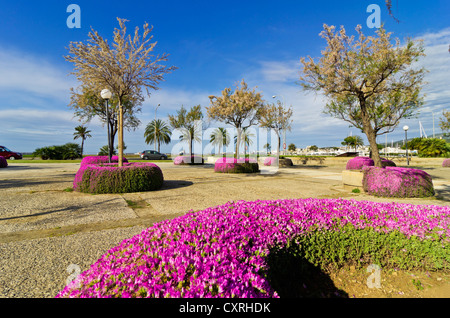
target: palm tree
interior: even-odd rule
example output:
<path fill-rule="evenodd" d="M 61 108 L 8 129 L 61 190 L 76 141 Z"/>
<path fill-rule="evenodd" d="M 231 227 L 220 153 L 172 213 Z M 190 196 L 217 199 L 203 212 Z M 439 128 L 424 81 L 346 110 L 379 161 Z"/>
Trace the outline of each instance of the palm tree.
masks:
<path fill-rule="evenodd" d="M 344 140 L 345 141 L 340 144 L 345 145 L 348 147 L 354 147 L 355 153 L 356 151 L 358 146 L 363 146 L 364 144 L 362 137 L 356 135 L 354 136 L 349 136 L 344 139 Z"/>
<path fill-rule="evenodd" d="M 170 135 L 171 137 L 171 132 L 169 126 L 163 121 L 159 119 L 153 120 L 147 125 L 144 134 L 146 144 L 154 144 L 156 139 L 158 148 L 157 151 L 160 152 L 160 146 L 161 142 L 165 144 L 169 144 L 171 140 Z"/>
<path fill-rule="evenodd" d="M 88 128 L 81 125 L 80 125 L 76 127 L 75 126 L 74 140 L 80 138 L 82 139 L 81 148 L 81 156 L 83 156 L 83 152 L 84 144 L 85 139 L 92 137 L 90 134 L 91 131 L 86 129 Z"/>
<path fill-rule="evenodd" d="M 180 111 L 179 109 L 176 115 L 169 115 L 169 120 L 170 126 L 174 129 L 179 129 L 182 133 L 181 140 L 186 141 L 189 145 L 189 153 L 191 157 L 193 153 L 192 149 L 194 141 L 201 142 L 201 133 L 202 133 L 200 121 L 203 119 L 203 114 L 201 109 L 201 105 L 194 106 L 190 108 L 189 113 L 182 104 Z"/>
<path fill-rule="evenodd" d="M 253 140 L 252 138 L 256 136 L 248 130 L 248 126 L 247 128 L 243 128 L 241 134 L 241 143 L 244 147 L 244 159 L 246 155 L 246 146 L 252 145 L 253 144 Z M 234 142 L 236 145 L 237 141 L 237 136 L 234 136 Z M 238 148 L 239 150 L 239 147 Z M 238 154 L 237 155 L 238 157 Z"/>
<path fill-rule="evenodd" d="M 221 147 L 224 146 L 228 146 L 230 142 L 230 137 L 225 128 L 219 127 L 214 130 L 210 136 L 210 143 L 214 146 L 218 145 L 219 149 L 219 156 L 221 153 Z"/>

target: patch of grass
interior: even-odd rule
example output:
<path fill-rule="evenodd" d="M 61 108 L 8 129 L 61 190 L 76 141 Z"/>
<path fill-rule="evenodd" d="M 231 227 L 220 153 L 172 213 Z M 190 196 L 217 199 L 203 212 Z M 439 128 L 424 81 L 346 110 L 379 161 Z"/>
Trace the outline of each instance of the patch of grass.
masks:
<path fill-rule="evenodd" d="M 352 193 L 360 193 L 360 189 L 358 188 L 354 188 L 352 191 Z"/>
<path fill-rule="evenodd" d="M 135 202 L 131 200 L 125 200 L 129 207 L 134 208 L 138 206 L 137 202 Z"/>
<path fill-rule="evenodd" d="M 413 279 L 412 282 L 414 286 L 415 286 L 417 290 L 423 290 L 424 288 L 420 280 L 416 279 L 418 280 Z"/>
<path fill-rule="evenodd" d="M 361 268 L 370 264 L 378 264 L 383 268 L 398 268 L 404 270 L 427 270 L 431 271 L 444 270 L 450 270 L 450 256 L 445 250 L 445 243 L 438 240 L 423 240 L 415 236 L 408 237 L 397 231 L 385 233 L 376 231 L 372 228 L 358 229 L 348 224 L 340 228 L 326 231 L 316 230 L 309 232 L 294 239 L 287 247 L 292 253 L 301 255 L 311 263 L 324 269 L 339 268 L 349 264 Z"/>
<path fill-rule="evenodd" d="M 21 160 L 15 160 L 14 163 L 45 163 L 49 164 L 60 163 L 81 163 L 81 159 L 69 160 L 51 160 L 33 159 L 29 160 L 27 159 L 23 159 Z"/>
<path fill-rule="evenodd" d="M 71 187 L 69 187 L 63 190 L 65 192 L 72 192 L 75 190 Z"/>

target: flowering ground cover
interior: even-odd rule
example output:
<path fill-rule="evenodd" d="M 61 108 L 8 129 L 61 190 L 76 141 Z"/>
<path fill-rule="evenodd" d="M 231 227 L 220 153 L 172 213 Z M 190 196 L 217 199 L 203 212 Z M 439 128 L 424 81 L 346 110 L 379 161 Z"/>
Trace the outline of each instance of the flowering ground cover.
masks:
<path fill-rule="evenodd" d="M 223 157 L 216 160 L 214 168 L 214 171 L 220 173 L 254 173 L 259 172 L 259 166 L 256 159 L 250 158 L 241 158 L 227 157 Z"/>
<path fill-rule="evenodd" d="M 83 158 L 80 164 L 80 166 L 86 165 L 89 164 L 93 164 L 108 163 L 109 159 L 108 156 L 87 156 Z M 117 163 L 118 161 L 118 156 L 112 156 L 111 159 L 111 163 Z M 124 157 L 123 160 L 124 164 L 128 162 L 127 158 Z"/>
<path fill-rule="evenodd" d="M 274 260 L 268 261 L 281 250 L 291 251 L 293 247 L 312 263 L 323 265 L 350 262 L 376 262 L 383 266 L 396 266 L 401 268 L 422 267 L 432 270 L 450 270 L 450 206 L 419 206 L 395 203 L 382 203 L 337 199 L 293 199 L 251 202 L 239 201 L 190 213 L 178 218 L 157 223 L 135 236 L 126 240 L 106 253 L 86 271 L 64 288 L 56 297 L 261 297 L 280 297 L 280 281 L 274 280 Z"/>
<path fill-rule="evenodd" d="M 446 160 L 445 158 L 442 164 L 443 167 L 450 167 L 450 158 L 446 158 Z"/>
<path fill-rule="evenodd" d="M 268 157 L 266 158 L 265 158 L 264 162 L 264 166 L 271 166 L 276 165 L 277 161 L 277 158 L 275 157 Z"/>
<path fill-rule="evenodd" d="M 366 166 L 362 168 L 364 173 L 363 180 L 363 188 L 368 194 L 383 197 L 413 198 L 416 197 L 427 197 L 434 196 L 435 193 L 431 176 L 423 170 L 411 168 L 393 167 L 380 168 L 370 166 Z"/>
<path fill-rule="evenodd" d="M 8 167 L 8 164 L 6 159 L 2 156 L 0 156 L 0 168 L 4 168 Z"/>
<path fill-rule="evenodd" d="M 156 164 L 144 162 L 130 163 L 124 158 L 122 167 L 118 167 L 117 163 L 118 157 L 112 157 L 112 163 L 108 163 L 108 157 L 102 156 L 97 157 L 93 156 L 91 157 L 85 157 L 81 163 L 80 167 L 75 176 L 73 184 L 73 189 L 80 192 L 101 194 L 99 193 L 122 193 L 148 191 L 160 189 L 164 180 L 162 171 Z"/>
<path fill-rule="evenodd" d="M 360 170 L 365 166 L 374 166 L 374 160 L 368 157 L 354 157 L 348 161 L 346 166 L 346 170 Z M 393 161 L 383 158 L 381 158 L 383 167 L 390 166 L 396 166 L 396 165 Z"/>
<path fill-rule="evenodd" d="M 204 164 L 204 160 L 203 157 L 199 156 L 193 156 L 195 155 L 191 156 L 178 156 L 174 158 L 174 164 L 177 165 L 187 165 Z"/>

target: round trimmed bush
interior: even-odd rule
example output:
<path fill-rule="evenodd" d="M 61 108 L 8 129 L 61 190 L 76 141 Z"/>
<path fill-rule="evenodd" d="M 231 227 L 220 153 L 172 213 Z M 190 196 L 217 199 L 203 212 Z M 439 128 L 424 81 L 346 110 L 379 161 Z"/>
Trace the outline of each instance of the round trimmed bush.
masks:
<path fill-rule="evenodd" d="M 264 166 L 271 166 L 276 165 L 277 161 L 277 158 L 275 157 L 268 157 L 266 158 L 265 158 L 264 162 Z"/>
<path fill-rule="evenodd" d="M 360 170 L 365 166 L 374 166 L 374 160 L 368 157 L 354 157 L 348 161 L 346 166 L 346 170 Z M 383 158 L 381 158 L 382 162 L 382 166 L 385 167 L 390 166 L 395 167 L 396 165 L 393 161 Z"/>
<path fill-rule="evenodd" d="M 266 157 L 263 164 L 266 166 L 275 166 L 278 164 L 279 167 L 286 167 L 293 166 L 293 163 L 291 159 L 287 158 L 280 157 L 277 163 L 277 157 Z"/>
<path fill-rule="evenodd" d="M 402 198 L 429 197 L 434 196 L 435 193 L 431 177 L 429 174 L 422 170 L 412 168 L 390 167 L 381 168 L 372 166 L 365 166 L 363 169 L 363 188 L 368 194 L 380 197 L 393 197 Z"/>
<path fill-rule="evenodd" d="M 251 158 L 238 158 L 240 159 L 234 158 L 219 158 L 215 163 L 214 170 L 215 172 L 224 173 L 256 173 L 260 171 L 259 166 L 256 160 Z"/>
<path fill-rule="evenodd" d="M 199 156 L 191 155 L 193 156 L 178 156 L 175 158 L 174 159 L 174 164 L 177 165 L 200 165 L 204 164 L 204 160 L 203 157 Z"/>
<path fill-rule="evenodd" d="M 309 262 L 322 268 L 332 265 L 341 266 L 352 263 L 362 269 L 370 264 L 379 264 L 383 269 L 388 268 L 438 270 L 450 270 L 450 260 L 445 252 L 450 244 L 450 208 L 446 206 L 425 206 L 392 202 L 376 202 L 336 199 L 309 199 L 300 199 L 245 201 L 232 202 L 157 223 L 110 249 L 91 266 L 63 289 L 55 297 L 83 297 L 90 298 L 117 297 L 128 298 L 135 297 L 208 298 L 213 297 L 232 298 L 250 298 L 283 297 L 280 284 L 291 285 L 293 275 L 280 250 L 288 251 L 293 247 L 297 257 L 304 257 Z M 278 267 L 279 273 L 273 273 L 274 267 Z"/>
<path fill-rule="evenodd" d="M 122 167 L 118 167 L 118 165 L 113 163 L 102 163 L 98 164 L 88 164 L 82 165 L 76 174 L 73 185 L 74 190 L 81 192 L 97 194 L 114 193 L 120 193 L 139 192 L 156 190 L 161 188 L 164 180 L 161 169 L 156 165 L 152 163 L 124 163 Z"/>
<path fill-rule="evenodd" d="M 82 167 L 82 165 L 91 164 L 95 164 L 108 163 L 109 159 L 108 156 L 87 156 L 83 158 L 80 164 Z M 112 156 L 111 159 L 111 163 L 118 163 L 118 156 Z M 123 163 L 128 163 L 128 161 L 124 156 L 123 161 Z"/>
<path fill-rule="evenodd" d="M 443 167 L 450 167 L 450 158 L 447 158 L 446 160 L 445 158 L 442 164 Z"/>
<path fill-rule="evenodd" d="M 0 168 L 4 168 L 8 167 L 8 164 L 6 158 L 2 156 L 0 156 Z"/>

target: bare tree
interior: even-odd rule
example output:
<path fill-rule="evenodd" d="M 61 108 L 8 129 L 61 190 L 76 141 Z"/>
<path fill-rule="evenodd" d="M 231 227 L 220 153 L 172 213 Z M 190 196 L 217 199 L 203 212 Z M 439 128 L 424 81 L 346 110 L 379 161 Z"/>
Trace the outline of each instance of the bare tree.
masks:
<path fill-rule="evenodd" d="M 328 100 L 324 112 L 334 117 L 347 121 L 366 134 L 369 142 L 375 166 L 381 167 L 381 160 L 376 141 L 377 136 L 393 131 L 401 119 L 411 117 L 414 113 L 423 103 L 423 98 L 420 94 L 426 69 L 411 68 L 412 64 L 425 54 L 422 44 L 409 40 L 404 46 L 400 46 L 400 42 L 397 38 L 395 47 L 390 40 L 390 34 L 381 28 L 376 31 L 377 36 L 363 36 L 359 24 L 356 29 L 359 35 L 359 39 L 355 41 L 353 36 L 348 36 L 342 26 L 340 31 L 335 33 L 335 27 L 324 24 L 324 29 L 320 34 L 327 42 L 327 46 L 317 64 L 311 57 L 301 59 L 303 66 L 300 84 L 307 90 L 316 91 L 321 91 Z"/>
<path fill-rule="evenodd" d="M 260 126 L 266 128 L 273 129 L 276 133 L 278 138 L 277 143 L 277 154 L 281 153 L 280 152 L 281 136 L 280 134 L 282 130 L 286 131 L 286 130 L 290 131 L 292 122 L 291 118 L 293 113 L 292 107 L 285 109 L 279 100 L 276 104 L 271 104 L 267 105 L 262 109 L 260 119 Z"/>
<path fill-rule="evenodd" d="M 235 156 L 239 156 L 239 147 L 241 143 L 241 135 L 243 130 L 253 125 L 257 124 L 262 109 L 264 105 L 261 94 L 249 89 L 247 84 L 242 79 L 240 87 L 237 84 L 234 92 L 229 88 L 225 88 L 222 92 L 222 96 L 209 96 L 211 107 L 206 107 L 209 119 L 221 121 L 231 125 L 237 129 L 237 138 Z"/>
<path fill-rule="evenodd" d="M 150 90 L 157 90 L 159 82 L 163 80 L 163 76 L 177 68 L 159 64 L 167 60 L 168 54 L 156 55 L 152 54 L 157 42 L 150 42 L 154 36 L 150 35 L 153 28 L 144 23 L 142 36 L 136 26 L 134 36 L 128 35 L 125 24 L 128 20 L 117 18 L 120 28 L 115 28 L 112 46 L 92 28 L 87 42 L 71 42 L 68 49 L 70 53 L 64 58 L 75 65 L 73 73 L 84 86 L 99 88 L 107 88 L 118 98 L 118 122 L 119 166 L 123 166 L 123 102 L 126 97 L 134 99 L 143 98 L 141 87 L 145 87 L 148 96 L 150 96 Z"/>

